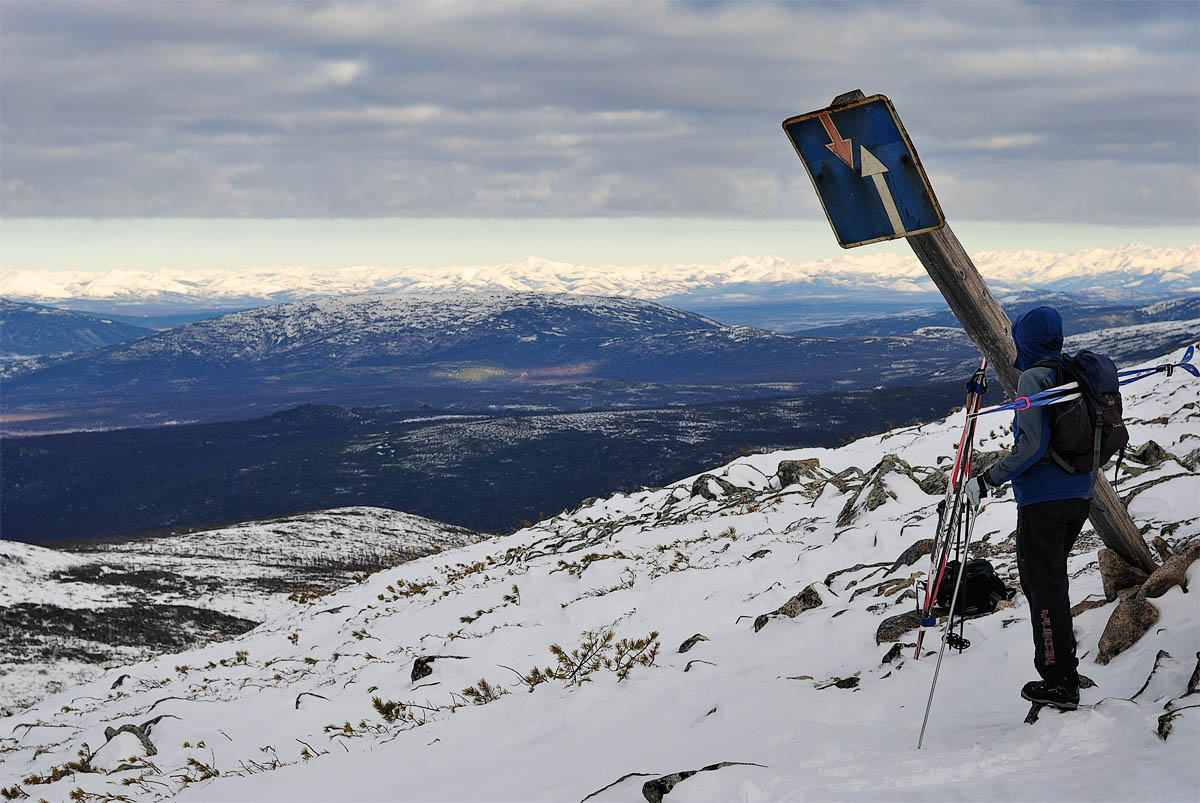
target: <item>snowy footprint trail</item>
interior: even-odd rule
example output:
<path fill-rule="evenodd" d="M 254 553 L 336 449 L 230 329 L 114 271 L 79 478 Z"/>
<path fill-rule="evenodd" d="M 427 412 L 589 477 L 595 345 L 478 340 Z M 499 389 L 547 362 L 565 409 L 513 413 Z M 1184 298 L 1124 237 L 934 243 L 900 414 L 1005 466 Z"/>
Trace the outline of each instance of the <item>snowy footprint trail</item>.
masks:
<path fill-rule="evenodd" d="M 1168 704 L 1184 709 L 1200 696 L 1184 697 L 1200 650 L 1200 597 L 1176 587 L 1153 601 L 1161 618 L 1142 639 L 1105 666 L 1095 662 L 1097 642 L 1117 602 L 1103 602 L 1095 535 L 1086 529 L 1070 562 L 1073 602 L 1096 601 L 1075 618 L 1084 675 L 1093 681 L 1076 713 L 1045 712 L 1029 726 L 1019 687 L 1033 676 L 1028 615 L 1019 592 L 1011 606 L 966 622 L 969 650 L 946 653 L 923 751 L 915 746 L 935 661 L 912 659 L 913 575 L 928 566 L 917 543 L 930 536 L 961 416 L 941 421 L 865 438 L 838 449 L 804 449 L 743 457 L 716 471 L 672 485 L 594 501 L 514 534 L 417 560 L 307 603 L 237 639 L 121 669 L 0 722 L 0 787 L 18 783 L 31 798 L 129 800 L 505 800 L 1195 800 L 1200 787 L 1200 709 L 1179 711 L 1165 740 L 1157 733 Z M 1179 549 L 1200 535 L 1200 383 L 1162 377 L 1133 386 L 1125 402 L 1134 447 L 1156 444 L 1128 461 L 1119 488 L 1139 524 Z M 980 549 L 1015 588 L 1012 493 L 986 505 L 975 530 Z M 1007 425 L 988 421 L 980 456 L 1008 448 Z M 1187 573 L 1194 590 L 1200 583 L 1200 561 Z M 105 729 L 135 726 L 106 742 Z"/>

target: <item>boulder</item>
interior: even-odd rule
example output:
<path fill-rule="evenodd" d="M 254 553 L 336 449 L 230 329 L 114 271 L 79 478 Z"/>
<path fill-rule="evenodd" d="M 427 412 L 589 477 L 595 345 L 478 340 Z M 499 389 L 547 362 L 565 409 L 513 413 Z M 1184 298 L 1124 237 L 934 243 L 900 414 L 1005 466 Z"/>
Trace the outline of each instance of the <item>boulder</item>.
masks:
<path fill-rule="evenodd" d="M 1096 659 L 1099 664 L 1107 664 L 1115 657 L 1139 640 L 1146 631 L 1159 620 L 1159 610 L 1146 599 L 1144 592 L 1140 589 L 1122 600 L 1111 616 L 1099 640 L 1099 651 Z"/>
<path fill-rule="evenodd" d="M 820 464 L 818 458 L 799 460 L 781 460 L 778 465 L 776 474 L 780 482 L 780 487 L 785 487 L 802 482 L 806 480 L 820 479 L 821 475 L 817 470 Z"/>
<path fill-rule="evenodd" d="M 1143 585 L 1146 598 L 1156 598 L 1160 597 L 1173 587 L 1178 586 L 1187 594 L 1187 571 L 1191 564 L 1200 558 L 1200 540 L 1194 540 L 1182 551 L 1169 558 L 1146 579 Z"/>
<path fill-rule="evenodd" d="M 1141 585 L 1148 577 L 1146 573 L 1140 569 L 1129 564 L 1113 550 L 1102 547 L 1098 554 L 1098 559 L 1105 599 L 1110 602 L 1118 598 L 1121 591 Z"/>
<path fill-rule="evenodd" d="M 889 569 L 887 573 L 889 574 L 897 570 L 902 566 L 910 566 L 915 563 L 918 559 L 931 553 L 935 543 L 935 539 L 931 538 L 925 538 L 917 541 L 904 551 L 896 560 Z"/>
<path fill-rule="evenodd" d="M 718 492 L 713 490 L 713 484 L 717 486 L 721 495 L 727 495 L 735 493 L 739 490 L 736 486 L 724 479 L 710 474 L 703 474 L 693 482 L 690 492 L 691 497 L 700 496 L 710 501 L 718 499 Z"/>
<path fill-rule="evenodd" d="M 948 477 L 947 473 L 944 469 L 934 468 L 918 482 L 919 487 L 927 494 L 935 496 L 943 496 L 948 486 Z"/>
<path fill-rule="evenodd" d="M 756 618 L 754 625 L 755 632 L 760 631 L 772 616 L 781 615 L 794 618 L 803 612 L 820 606 L 824 602 L 815 584 L 810 584 L 801 592 L 788 600 L 773 612 L 761 615 Z"/>
<path fill-rule="evenodd" d="M 875 637 L 877 644 L 899 641 L 902 636 L 920 626 L 920 613 L 914 609 L 904 613 L 884 619 L 878 627 Z"/>
<path fill-rule="evenodd" d="M 1150 440 L 1138 448 L 1127 453 L 1127 459 L 1141 463 L 1148 466 L 1153 466 L 1172 456 L 1153 440 Z"/>

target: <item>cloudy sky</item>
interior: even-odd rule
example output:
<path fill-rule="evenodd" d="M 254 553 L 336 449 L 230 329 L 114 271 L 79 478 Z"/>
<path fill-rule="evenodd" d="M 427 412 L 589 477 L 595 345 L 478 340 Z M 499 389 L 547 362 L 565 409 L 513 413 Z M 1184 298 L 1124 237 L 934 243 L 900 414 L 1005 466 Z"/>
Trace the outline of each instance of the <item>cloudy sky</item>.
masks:
<path fill-rule="evenodd" d="M 1196 241 L 1200 209 L 1200 4 L 1195 2 L 717 3 L 577 2 L 566 3 L 444 2 L 403 3 L 37 2 L 0 2 L 0 178 L 7 267 L 72 267 L 85 251 L 98 263 L 117 258 L 140 233 L 144 253 L 123 258 L 168 264 L 185 247 L 196 258 L 242 260 L 297 263 L 320 242 L 342 238 L 333 261 L 437 264 L 538 255 L 580 261 L 651 262 L 677 244 L 681 261 L 710 244 L 713 259 L 796 246 L 837 252 L 808 179 L 779 125 L 784 118 L 827 105 L 834 96 L 853 87 L 890 96 L 917 147 L 945 212 L 968 247 L 1079 246 L 1133 238 Z M 991 233 L 987 243 L 968 242 L 965 230 Z"/>

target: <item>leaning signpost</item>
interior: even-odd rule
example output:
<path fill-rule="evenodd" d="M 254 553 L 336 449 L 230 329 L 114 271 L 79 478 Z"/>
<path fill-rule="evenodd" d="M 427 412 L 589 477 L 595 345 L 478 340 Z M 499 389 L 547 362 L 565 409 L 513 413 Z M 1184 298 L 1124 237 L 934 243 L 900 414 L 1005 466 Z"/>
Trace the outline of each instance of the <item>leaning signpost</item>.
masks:
<path fill-rule="evenodd" d="M 883 95 L 866 96 L 857 90 L 836 97 L 830 107 L 784 120 L 783 128 L 810 176 L 840 246 L 847 248 L 905 237 L 966 332 L 987 359 L 1010 398 L 1015 395 L 1019 371 L 1014 367 L 1015 352 L 1009 320 L 946 221 L 916 152 L 890 101 Z M 1151 573 L 1155 567 L 1150 552 L 1117 494 L 1103 476 L 1096 477 L 1090 520 L 1104 543 L 1131 564 Z"/>

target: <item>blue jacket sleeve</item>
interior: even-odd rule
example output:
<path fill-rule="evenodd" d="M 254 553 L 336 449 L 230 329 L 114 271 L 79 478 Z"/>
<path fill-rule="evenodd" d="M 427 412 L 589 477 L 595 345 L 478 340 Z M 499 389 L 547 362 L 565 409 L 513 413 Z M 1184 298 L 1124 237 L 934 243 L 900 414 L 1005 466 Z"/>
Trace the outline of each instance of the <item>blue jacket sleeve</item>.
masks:
<path fill-rule="evenodd" d="M 999 486 L 1028 470 L 1045 456 L 1049 446 L 1050 436 L 1049 414 L 1044 406 L 1017 411 L 1014 420 L 1014 429 L 1016 441 L 1011 453 L 989 469 L 984 479 L 991 485 Z M 1054 372 L 1051 368 L 1040 366 L 1025 370 L 1018 379 L 1017 396 L 1029 396 L 1053 386 Z"/>

